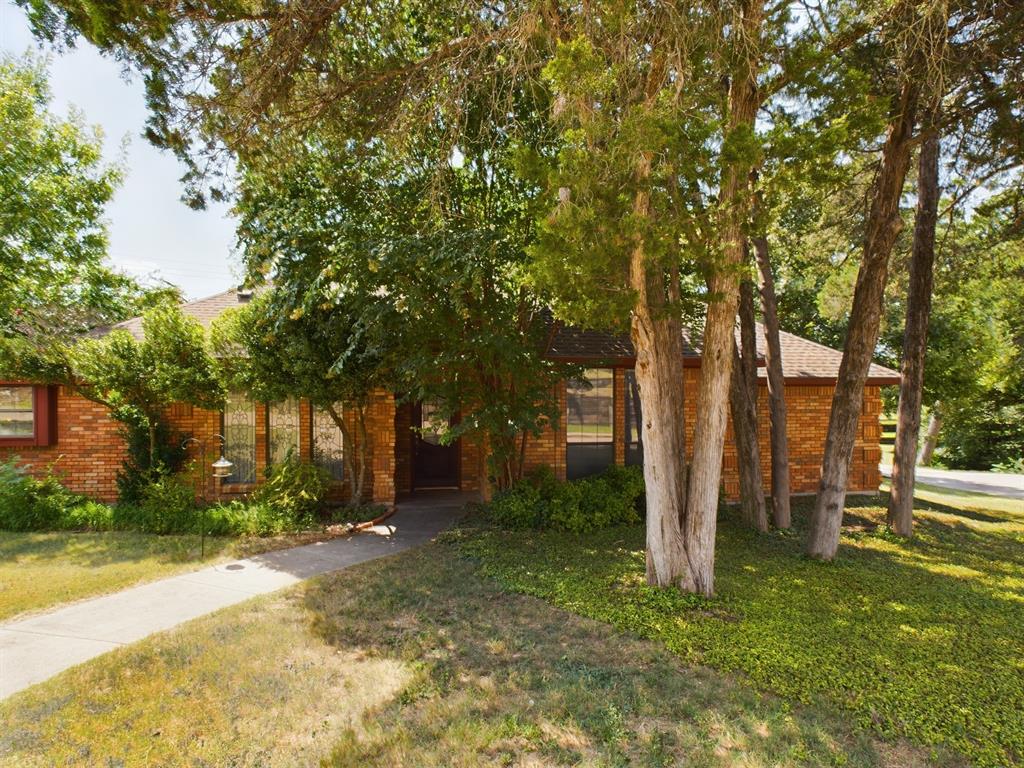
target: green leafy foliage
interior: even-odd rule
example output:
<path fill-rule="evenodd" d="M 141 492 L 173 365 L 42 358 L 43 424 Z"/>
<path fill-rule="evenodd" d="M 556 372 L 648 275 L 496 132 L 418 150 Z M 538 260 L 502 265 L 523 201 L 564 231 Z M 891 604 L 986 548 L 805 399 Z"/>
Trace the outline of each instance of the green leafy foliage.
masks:
<path fill-rule="evenodd" d="M 222 536 L 272 536 L 302 530 L 310 526 L 298 523 L 281 508 L 262 503 L 255 503 L 236 500 L 226 504 L 213 505 L 205 510 L 205 524 L 207 535 Z"/>
<path fill-rule="evenodd" d="M 152 456 L 148 426 L 143 420 L 133 418 L 131 412 L 122 411 L 122 424 L 121 435 L 125 442 L 127 457 L 117 475 L 118 500 L 123 504 L 137 504 L 142 502 L 147 487 L 161 475 L 177 473 L 182 467 L 187 454 L 182 445 L 182 437 L 173 431 L 164 419 L 160 419 L 155 426 L 156 454 Z"/>
<path fill-rule="evenodd" d="M 51 111 L 51 98 L 45 61 L 30 55 L 19 59 L 0 53 L 0 275 L 0 368 L 17 367 L 18 377 L 36 380 L 47 369 L 59 368 L 73 337 L 97 326 L 110 324 L 137 315 L 157 300 L 178 296 L 177 290 L 166 284 L 145 288 L 134 279 L 115 270 L 106 261 L 108 241 L 105 210 L 120 183 L 123 169 L 103 162 L 100 130 L 86 125 L 80 115 L 58 116 Z"/>
<path fill-rule="evenodd" d="M 41 479 L 32 476 L 23 468 L 19 466 L 16 457 L 0 463 L 0 530 L 18 531 L 55 530 L 77 527 L 68 523 L 66 512 L 85 500 L 67 490 L 52 473 Z"/>
<path fill-rule="evenodd" d="M 281 151 L 249 160 L 241 184 L 241 231 L 251 272 L 272 278 L 275 288 L 244 311 L 236 327 L 218 327 L 216 345 L 230 351 L 232 344 L 249 352 L 248 357 L 223 355 L 243 386 L 276 389 L 294 384 L 315 401 L 359 404 L 373 386 L 389 386 L 410 400 L 429 400 L 437 406 L 438 417 L 451 424 L 444 437 L 488 446 L 491 477 L 502 487 L 519 477 L 522 433 L 535 436 L 559 414 L 551 393 L 561 367 L 542 355 L 550 320 L 537 294 L 524 285 L 523 276 L 537 212 L 538 186 L 516 174 L 515 148 L 506 135 L 492 133 L 466 137 L 458 148 L 460 159 L 439 171 L 432 165 L 444 134 L 430 135 L 400 150 L 373 142 L 350 152 L 352 144 L 324 131 L 296 149 L 286 142 Z M 515 107 L 526 125 L 538 122 L 528 99 L 520 98 Z"/>
<path fill-rule="evenodd" d="M 563 483 L 556 481 L 549 468 L 545 468 L 497 495 L 488 508 L 488 514 L 497 524 L 510 529 L 549 529 L 574 533 L 583 533 L 613 526 L 639 523 L 644 489 L 642 472 L 639 468 L 614 466 L 597 476 Z"/>
<path fill-rule="evenodd" d="M 119 530 L 128 530 L 165 535 L 175 533 L 199 532 L 199 513 L 196 505 L 194 488 L 178 476 L 163 472 L 155 472 L 150 476 L 149 481 L 141 490 L 139 502 L 132 504 L 120 503 L 114 509 L 114 527 Z"/>
<path fill-rule="evenodd" d="M 1019 628 L 1024 625 L 1024 515 L 1017 509 L 940 497 L 945 503 L 917 502 L 915 538 L 907 541 L 884 533 L 885 498 L 851 498 L 845 517 L 841 561 L 826 565 L 800 556 L 800 535 L 811 500 L 794 503 L 795 531 L 760 535 L 748 529 L 734 512 L 721 515 L 716 551 L 716 598 L 710 600 L 645 585 L 644 531 L 640 526 L 593 531 L 571 539 L 556 531 L 507 532 L 491 528 L 464 528 L 459 535 L 460 546 L 507 589 L 543 598 L 570 611 L 661 642 L 686 661 L 745 674 L 756 686 L 805 703 L 818 702 L 844 711 L 860 727 L 958 751 L 980 766 L 1016 765 L 1024 751 L 1024 680 L 1020 668 L 1024 644 Z"/>
<path fill-rule="evenodd" d="M 290 450 L 285 460 L 268 468 L 266 479 L 250 496 L 251 503 L 258 507 L 266 506 L 274 510 L 293 527 L 307 527 L 313 523 L 329 490 L 330 480 L 328 472 L 323 468 L 300 459 Z"/>
<path fill-rule="evenodd" d="M 110 505 L 90 499 L 84 499 L 64 510 L 63 522 L 60 527 L 67 530 L 80 531 L 102 532 L 114 530 L 114 510 Z"/>

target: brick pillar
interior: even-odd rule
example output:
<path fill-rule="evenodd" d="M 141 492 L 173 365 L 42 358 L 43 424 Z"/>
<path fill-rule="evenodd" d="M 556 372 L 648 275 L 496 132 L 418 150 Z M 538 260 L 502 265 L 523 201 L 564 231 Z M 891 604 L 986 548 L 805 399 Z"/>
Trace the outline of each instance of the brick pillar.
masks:
<path fill-rule="evenodd" d="M 567 431 L 566 426 L 566 413 L 567 405 L 566 384 L 563 379 L 556 384 L 555 395 L 560 413 L 557 429 L 553 430 L 554 434 L 554 461 L 552 467 L 558 480 L 565 480 L 567 475 L 566 450 Z"/>
<path fill-rule="evenodd" d="M 367 416 L 367 429 L 370 446 L 370 460 L 372 471 L 372 502 L 382 504 L 393 504 L 395 500 L 395 399 L 393 393 L 381 390 L 373 392 Z"/>
<path fill-rule="evenodd" d="M 625 462 L 625 369 L 615 368 L 613 372 L 613 439 L 614 463 L 619 466 L 623 466 Z"/>
<path fill-rule="evenodd" d="M 313 457 L 312 432 L 312 407 L 310 401 L 306 399 L 301 399 L 299 405 L 299 454 L 305 461 L 312 461 Z"/>

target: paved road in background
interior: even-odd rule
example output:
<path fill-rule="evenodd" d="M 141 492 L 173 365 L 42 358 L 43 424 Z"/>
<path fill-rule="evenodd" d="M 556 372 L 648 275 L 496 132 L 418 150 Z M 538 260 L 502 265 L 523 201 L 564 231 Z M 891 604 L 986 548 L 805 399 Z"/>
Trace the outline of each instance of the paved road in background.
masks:
<path fill-rule="evenodd" d="M 1009 474 L 992 472 L 948 470 L 923 467 L 918 467 L 916 471 L 916 482 L 949 489 L 983 493 L 1024 500 L 1024 475 Z M 881 465 L 881 472 L 886 478 L 891 476 L 891 465 Z"/>

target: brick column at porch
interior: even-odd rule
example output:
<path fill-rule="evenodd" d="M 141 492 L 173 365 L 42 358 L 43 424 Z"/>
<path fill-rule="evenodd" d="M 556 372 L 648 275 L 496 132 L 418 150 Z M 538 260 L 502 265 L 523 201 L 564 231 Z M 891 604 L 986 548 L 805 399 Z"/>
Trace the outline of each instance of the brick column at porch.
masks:
<path fill-rule="evenodd" d="M 370 451 L 370 459 L 372 471 L 372 502 L 383 504 L 393 504 L 395 500 L 395 401 L 393 393 L 380 390 L 373 392 L 368 409 L 366 422 Z"/>

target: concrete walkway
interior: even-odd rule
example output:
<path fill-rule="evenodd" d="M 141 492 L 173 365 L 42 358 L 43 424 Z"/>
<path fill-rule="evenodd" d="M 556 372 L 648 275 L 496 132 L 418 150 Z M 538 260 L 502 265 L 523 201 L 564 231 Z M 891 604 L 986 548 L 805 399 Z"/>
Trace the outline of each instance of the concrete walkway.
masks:
<path fill-rule="evenodd" d="M 917 467 L 915 473 L 915 481 L 929 485 L 956 490 L 981 493 L 1011 498 L 1024 499 L 1024 475 L 991 472 L 946 470 L 926 467 Z M 892 466 L 888 465 L 880 465 L 880 471 L 886 477 L 891 477 Z"/>
<path fill-rule="evenodd" d="M 71 667 L 123 645 L 258 595 L 269 593 L 314 576 L 386 556 L 429 541 L 461 515 L 467 498 L 459 494 L 439 492 L 399 504 L 397 513 L 384 525 L 353 536 L 268 553 L 207 568 L 145 584 L 112 594 L 79 602 L 18 621 L 0 625 L 0 700 Z"/>

